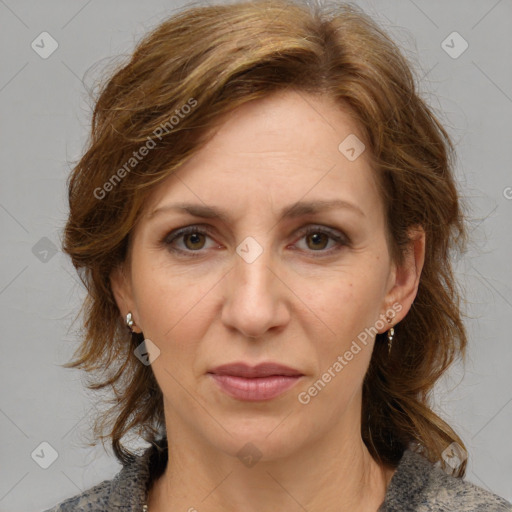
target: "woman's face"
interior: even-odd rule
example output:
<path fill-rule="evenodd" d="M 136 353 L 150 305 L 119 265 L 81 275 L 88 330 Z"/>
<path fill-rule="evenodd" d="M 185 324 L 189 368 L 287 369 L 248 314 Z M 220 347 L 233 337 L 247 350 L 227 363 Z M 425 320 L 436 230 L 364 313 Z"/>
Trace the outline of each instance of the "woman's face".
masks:
<path fill-rule="evenodd" d="M 411 253 L 408 268 L 396 269 L 390 260 L 385 234 L 384 209 L 363 147 L 360 130 L 347 115 L 328 98 L 286 91 L 246 105 L 230 115 L 211 141 L 153 193 L 145 207 L 145 214 L 132 235 L 130 267 L 112 276 L 112 284 L 121 313 L 132 312 L 137 328 L 153 343 L 153 371 L 163 394 L 168 436 L 209 450 L 234 455 L 253 449 L 265 460 L 282 457 L 332 436 L 360 436 L 361 386 L 370 360 L 376 332 L 388 331 L 385 315 L 392 316 L 394 326 L 406 315 L 414 298 L 422 263 L 422 250 Z M 222 382 L 245 388 L 256 385 L 244 379 L 212 377 L 211 371 L 217 366 L 240 361 L 251 366 L 270 361 L 294 368 L 302 377 L 268 378 L 269 394 L 255 392 L 237 395 L 218 384 Z M 194 210 L 216 209 L 225 217 L 192 214 L 175 206 L 186 202 Z M 328 208 L 299 208 L 301 204 L 343 202 Z M 285 380 L 289 387 L 280 393 L 273 386 Z M 192 228 L 192 234 L 177 234 L 184 227 Z"/>

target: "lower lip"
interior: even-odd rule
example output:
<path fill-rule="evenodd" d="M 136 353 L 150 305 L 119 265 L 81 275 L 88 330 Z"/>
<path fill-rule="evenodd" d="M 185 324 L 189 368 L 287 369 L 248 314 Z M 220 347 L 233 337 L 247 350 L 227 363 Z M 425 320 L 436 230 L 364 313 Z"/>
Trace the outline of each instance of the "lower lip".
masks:
<path fill-rule="evenodd" d="M 247 401 L 259 401 L 272 399 L 280 395 L 295 385 L 302 376 L 272 376 L 257 378 L 246 378 L 228 375 L 209 374 L 223 391 L 231 397 Z"/>

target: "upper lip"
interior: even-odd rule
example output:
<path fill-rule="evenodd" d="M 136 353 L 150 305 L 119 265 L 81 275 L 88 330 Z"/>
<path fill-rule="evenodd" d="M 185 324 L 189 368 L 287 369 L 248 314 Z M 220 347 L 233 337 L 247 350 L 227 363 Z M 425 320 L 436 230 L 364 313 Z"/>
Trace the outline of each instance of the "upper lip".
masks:
<path fill-rule="evenodd" d="M 301 372 L 293 368 L 274 362 L 264 362 L 255 366 L 251 366 L 243 362 L 236 362 L 218 366 L 207 372 L 219 375 L 228 375 L 249 378 L 273 376 L 299 376 L 303 375 Z"/>

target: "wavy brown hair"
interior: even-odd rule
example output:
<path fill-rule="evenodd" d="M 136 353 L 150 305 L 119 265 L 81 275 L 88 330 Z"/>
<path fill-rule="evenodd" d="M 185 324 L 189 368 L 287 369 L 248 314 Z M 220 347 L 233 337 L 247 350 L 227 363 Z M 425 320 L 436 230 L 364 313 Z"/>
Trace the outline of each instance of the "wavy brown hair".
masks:
<path fill-rule="evenodd" d="M 152 444 L 165 432 L 162 394 L 150 366 L 141 364 L 133 351 L 143 338 L 130 337 L 111 290 L 109 276 L 127 258 L 132 229 L 137 222 L 149 192 L 207 143 L 223 115 L 246 103 L 285 89 L 328 96 L 349 110 L 361 128 L 386 208 L 387 238 L 392 259 L 400 265 L 408 242 L 408 228 L 422 226 L 426 234 L 425 260 L 416 298 L 406 317 L 395 327 L 396 341 L 388 358 L 385 334 L 378 334 L 370 365 L 363 384 L 362 437 L 373 458 L 395 468 L 406 447 L 420 450 L 431 462 L 442 461 L 442 452 L 453 442 L 465 446 L 453 429 L 433 411 L 430 400 L 434 384 L 457 357 L 464 359 L 467 340 L 460 307 L 460 295 L 452 272 L 452 251 L 465 252 L 467 237 L 461 201 L 453 175 L 454 148 L 447 133 L 420 95 L 409 63 L 389 36 L 359 8 L 345 3 L 321 8 L 298 2 L 258 0 L 208 6 L 194 5 L 172 15 L 143 37 L 128 60 L 107 74 L 94 100 L 91 131 L 86 150 L 68 178 L 70 212 L 64 231 L 63 250 L 70 256 L 88 293 L 79 314 L 83 312 L 83 338 L 67 368 L 78 367 L 87 371 L 89 390 L 113 389 L 112 407 L 98 415 L 94 428 L 95 439 L 110 439 L 114 453 L 124 465 L 135 455 L 120 442 L 127 433 L 135 433 Z M 465 460 L 454 474 L 465 476 Z"/>

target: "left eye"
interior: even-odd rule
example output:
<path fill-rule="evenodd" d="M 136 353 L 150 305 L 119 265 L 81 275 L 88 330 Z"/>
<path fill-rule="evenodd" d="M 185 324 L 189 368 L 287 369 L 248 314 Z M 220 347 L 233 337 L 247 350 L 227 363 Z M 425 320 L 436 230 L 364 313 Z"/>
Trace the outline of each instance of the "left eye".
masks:
<path fill-rule="evenodd" d="M 306 245 L 310 241 L 316 249 L 312 249 L 315 251 L 321 250 L 326 248 L 330 238 L 330 240 L 335 242 L 339 245 L 343 245 L 345 242 L 343 236 L 329 230 L 328 230 L 311 227 L 306 229 L 306 231 L 301 232 L 301 239 L 304 238 L 306 239 Z"/>
<path fill-rule="evenodd" d="M 210 238 L 208 230 L 193 226 L 189 226 L 172 232 L 163 239 L 162 243 L 170 248 L 171 251 L 177 253 L 186 253 L 190 256 L 199 256 L 202 254 L 191 254 L 198 253 L 205 245 L 205 238 Z M 300 239 L 306 239 L 306 243 L 310 249 L 314 252 L 330 253 L 330 250 L 326 251 L 324 250 L 328 244 L 329 240 L 334 241 L 334 245 L 343 246 L 349 243 L 346 237 L 339 232 L 324 228 L 309 227 L 299 232 Z M 181 238 L 184 244 L 184 248 L 177 247 L 175 244 Z"/>

